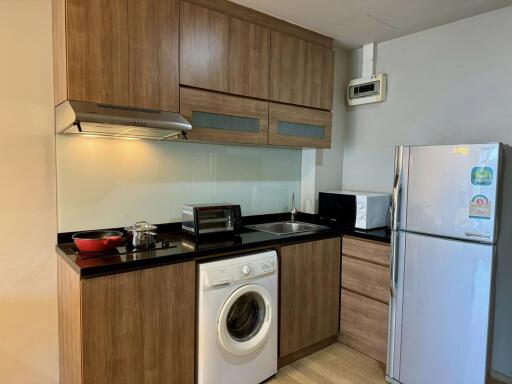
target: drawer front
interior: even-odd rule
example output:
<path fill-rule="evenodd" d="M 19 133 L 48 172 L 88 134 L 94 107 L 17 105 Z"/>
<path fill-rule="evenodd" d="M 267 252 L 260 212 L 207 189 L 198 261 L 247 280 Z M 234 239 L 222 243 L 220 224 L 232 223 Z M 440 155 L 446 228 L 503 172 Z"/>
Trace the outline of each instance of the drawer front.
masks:
<path fill-rule="evenodd" d="M 181 87 L 180 92 L 180 112 L 193 126 L 192 131 L 188 132 L 188 138 L 191 140 L 228 143 L 259 144 L 267 144 L 268 138 L 268 102 L 217 93 Z"/>
<path fill-rule="evenodd" d="M 388 305 L 352 292 L 341 289 L 341 296 L 340 337 L 340 341 L 369 356 L 383 363 L 386 363 L 387 357 L 388 310 Z"/>
<path fill-rule="evenodd" d="M 390 262 L 390 246 L 386 244 L 382 244 L 374 241 L 364 240 L 344 236 L 343 239 L 343 244 L 342 246 L 343 254 L 349 256 L 386 266 L 389 266 Z"/>
<path fill-rule="evenodd" d="M 364 261 L 345 256 L 342 257 L 342 287 L 352 291 L 388 304 L 389 298 L 389 268 Z"/>

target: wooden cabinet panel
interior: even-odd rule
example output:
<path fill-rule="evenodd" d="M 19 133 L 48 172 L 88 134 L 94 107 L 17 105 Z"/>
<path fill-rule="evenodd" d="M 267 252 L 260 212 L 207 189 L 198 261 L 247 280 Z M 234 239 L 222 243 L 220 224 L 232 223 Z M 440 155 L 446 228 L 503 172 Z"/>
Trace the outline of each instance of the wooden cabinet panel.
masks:
<path fill-rule="evenodd" d="M 268 99 L 269 93 L 269 72 L 270 50 L 270 33 L 269 29 L 235 18 L 231 18 L 230 23 L 229 73 L 229 92 L 236 94 L 258 98 Z"/>
<path fill-rule="evenodd" d="M 74 100 L 125 105 L 129 104 L 128 74 L 129 70 L 128 27 L 128 0 L 67 0 L 66 8 L 67 60 L 68 82 L 68 98 Z"/>
<path fill-rule="evenodd" d="M 342 248 L 344 256 L 345 255 L 363 260 L 385 266 L 390 266 L 390 249 L 389 245 L 368 240 L 362 240 L 345 236 L 343 239 L 343 243 Z"/>
<path fill-rule="evenodd" d="M 388 306 L 380 302 L 346 290 L 341 290 L 340 339 L 344 343 L 365 354 L 381 362 L 386 363 L 387 357 L 388 308 Z"/>
<path fill-rule="evenodd" d="M 82 384 L 81 370 L 82 356 L 81 340 L 80 285 L 80 279 L 77 273 L 69 267 L 61 257 L 57 256 L 58 295 L 59 347 L 59 379 L 61 384 Z"/>
<path fill-rule="evenodd" d="M 83 382 L 99 384 L 182 383 L 194 384 L 195 306 L 195 263 L 187 262 L 178 264 L 83 280 L 82 287 Z"/>
<path fill-rule="evenodd" d="M 129 105 L 134 106 L 175 112 L 179 111 L 179 67 L 179 0 L 129 0 L 129 87 Z"/>
<path fill-rule="evenodd" d="M 304 105 L 311 107 L 332 110 L 334 78 L 334 50 L 307 42 L 305 52 L 305 69 L 304 92 Z"/>
<path fill-rule="evenodd" d="M 180 83 L 186 85 L 224 92 L 228 91 L 229 36 L 229 17 L 225 14 L 192 4 L 182 0 L 180 14 L 181 25 L 180 40 Z"/>
<path fill-rule="evenodd" d="M 344 256 L 342 257 L 342 287 L 352 291 L 380 301 L 386 303 L 389 301 L 389 268 L 364 261 Z"/>
<path fill-rule="evenodd" d="M 280 255 L 280 304 L 281 308 L 280 317 L 280 357 L 286 356 L 332 336 L 338 334 L 339 306 L 340 266 L 340 238 L 329 239 L 281 247 Z"/>
<path fill-rule="evenodd" d="M 270 82 L 270 99 L 276 101 L 287 103 L 302 105 L 304 100 L 305 49 L 306 45 L 304 41 L 283 33 L 272 31 L 271 36 Z"/>
<path fill-rule="evenodd" d="M 231 143 L 260 144 L 266 144 L 268 139 L 268 102 L 188 88 L 181 88 L 180 107 L 181 114 L 192 123 L 193 129 L 188 134 L 188 138 L 192 140 Z"/>
<path fill-rule="evenodd" d="M 331 112 L 274 103 L 269 103 L 269 144 L 294 147 L 307 147 L 330 148 L 331 144 L 331 138 L 332 116 Z"/>

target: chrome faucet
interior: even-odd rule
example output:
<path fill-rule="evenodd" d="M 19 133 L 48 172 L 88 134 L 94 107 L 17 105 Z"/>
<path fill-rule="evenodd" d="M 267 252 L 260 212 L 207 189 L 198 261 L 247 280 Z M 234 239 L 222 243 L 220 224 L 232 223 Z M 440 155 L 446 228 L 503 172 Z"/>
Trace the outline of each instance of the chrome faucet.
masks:
<path fill-rule="evenodd" d="M 295 217 L 298 211 L 297 210 L 295 206 L 295 195 L 293 192 L 292 197 L 292 203 L 290 212 L 291 216 L 291 222 L 293 222 L 295 221 Z"/>

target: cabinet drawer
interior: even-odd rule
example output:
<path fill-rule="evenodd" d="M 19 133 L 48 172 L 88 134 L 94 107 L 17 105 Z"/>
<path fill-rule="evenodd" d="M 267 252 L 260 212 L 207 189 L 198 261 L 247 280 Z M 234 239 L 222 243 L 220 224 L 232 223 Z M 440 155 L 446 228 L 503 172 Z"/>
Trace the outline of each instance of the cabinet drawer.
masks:
<path fill-rule="evenodd" d="M 349 256 L 386 266 L 389 266 L 390 258 L 390 249 L 389 245 L 368 240 L 364 240 L 348 237 L 343 237 L 343 243 L 342 248 L 343 254 Z"/>
<path fill-rule="evenodd" d="M 269 144 L 294 147 L 330 148 L 331 141 L 332 116 L 331 112 L 274 103 L 269 103 Z"/>
<path fill-rule="evenodd" d="M 385 364 L 387 357 L 388 307 L 386 304 L 346 290 L 341 289 L 341 296 L 340 337 L 340 341 L 369 356 Z"/>
<path fill-rule="evenodd" d="M 342 257 L 342 287 L 374 299 L 387 303 L 389 299 L 389 268 L 364 261 L 344 256 Z"/>
<path fill-rule="evenodd" d="M 217 93 L 181 87 L 180 110 L 182 115 L 191 122 L 193 129 L 188 133 L 188 137 L 192 140 L 229 143 L 258 144 L 267 144 L 268 136 L 268 102 Z"/>

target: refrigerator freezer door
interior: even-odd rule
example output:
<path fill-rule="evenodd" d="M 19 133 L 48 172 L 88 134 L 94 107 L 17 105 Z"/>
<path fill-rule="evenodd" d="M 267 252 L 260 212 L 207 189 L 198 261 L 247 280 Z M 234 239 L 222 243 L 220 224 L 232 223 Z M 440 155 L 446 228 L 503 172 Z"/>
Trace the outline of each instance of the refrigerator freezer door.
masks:
<path fill-rule="evenodd" d="M 405 230 L 419 233 L 491 243 L 495 243 L 495 213 L 497 201 L 497 186 L 501 148 L 500 144 L 410 147 L 410 155 L 407 163 L 408 171 L 405 188 L 407 189 L 406 218 Z"/>
<path fill-rule="evenodd" d="M 412 234 L 405 234 L 405 246 L 402 315 L 402 327 L 399 382 L 403 384 L 485 384 L 488 335 L 488 328 L 494 246 L 474 243 L 457 241 Z"/>

